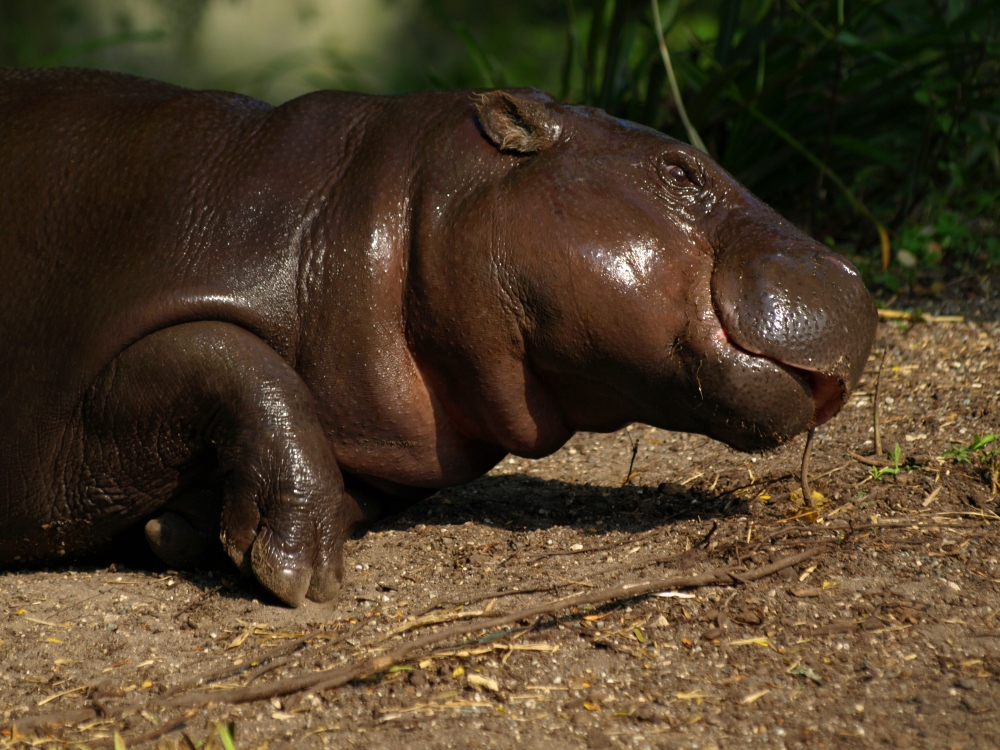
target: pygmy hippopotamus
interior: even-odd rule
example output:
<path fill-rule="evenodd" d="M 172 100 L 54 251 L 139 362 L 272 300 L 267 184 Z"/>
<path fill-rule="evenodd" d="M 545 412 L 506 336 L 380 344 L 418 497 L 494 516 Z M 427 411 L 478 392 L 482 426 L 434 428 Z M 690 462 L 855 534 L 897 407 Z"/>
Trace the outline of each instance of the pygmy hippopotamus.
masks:
<path fill-rule="evenodd" d="M 82 554 L 140 523 L 160 557 L 177 565 L 220 545 L 238 566 L 289 605 L 333 599 L 343 576 L 342 545 L 353 526 L 485 473 L 508 453 L 535 458 L 554 452 L 577 430 L 610 431 L 632 422 L 708 435 L 743 451 L 767 450 L 834 416 L 859 378 L 873 342 L 877 311 L 855 267 L 790 225 L 699 150 L 657 132 L 585 107 L 564 105 L 538 90 L 440 91 L 394 96 L 321 91 L 276 107 L 233 93 L 199 91 L 108 72 L 56 69 L 0 72 L 0 564 L 9 566 Z"/>

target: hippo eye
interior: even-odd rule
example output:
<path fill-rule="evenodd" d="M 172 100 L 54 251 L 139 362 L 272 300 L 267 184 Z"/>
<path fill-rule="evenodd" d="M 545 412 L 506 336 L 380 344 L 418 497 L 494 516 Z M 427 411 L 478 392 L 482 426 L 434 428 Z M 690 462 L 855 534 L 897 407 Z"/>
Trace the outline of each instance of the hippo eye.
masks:
<path fill-rule="evenodd" d="M 684 186 L 693 184 L 694 182 L 688 172 L 683 166 L 676 164 L 668 164 L 663 167 L 663 171 L 675 185 Z"/>

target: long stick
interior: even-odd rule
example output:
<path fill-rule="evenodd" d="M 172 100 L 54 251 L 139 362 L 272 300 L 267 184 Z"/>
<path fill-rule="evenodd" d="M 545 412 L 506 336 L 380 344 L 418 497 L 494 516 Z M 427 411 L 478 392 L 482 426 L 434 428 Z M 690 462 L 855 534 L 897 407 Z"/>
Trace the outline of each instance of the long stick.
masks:
<path fill-rule="evenodd" d="M 605 604 L 618 600 L 641 597 L 661 590 L 691 588 L 713 585 L 727 585 L 758 580 L 785 568 L 801 563 L 831 549 L 830 543 L 821 543 L 814 547 L 761 568 L 737 574 L 735 570 L 742 566 L 723 566 L 699 575 L 678 576 L 637 582 L 626 582 L 598 591 L 587 591 L 571 597 L 550 601 L 491 619 L 455 625 L 402 644 L 391 652 L 352 664 L 247 687 L 209 691 L 195 691 L 143 703 L 109 708 L 105 714 L 110 717 L 120 717 L 151 709 L 196 708 L 213 703 L 243 703 L 274 698 L 304 691 L 317 692 L 341 686 L 351 681 L 384 671 L 422 649 L 485 630 L 490 630 L 544 615 L 551 615 L 577 606 Z M 55 725 L 97 716 L 97 711 L 90 710 L 26 717 L 16 722 L 19 731 L 50 725 Z"/>

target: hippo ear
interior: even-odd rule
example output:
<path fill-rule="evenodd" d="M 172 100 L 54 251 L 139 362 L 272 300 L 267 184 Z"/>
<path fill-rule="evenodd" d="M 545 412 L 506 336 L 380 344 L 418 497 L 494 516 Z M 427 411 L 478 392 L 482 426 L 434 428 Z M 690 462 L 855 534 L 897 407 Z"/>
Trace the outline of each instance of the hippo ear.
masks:
<path fill-rule="evenodd" d="M 561 125 L 554 113 L 541 102 L 506 91 L 496 90 L 481 94 L 476 103 L 480 124 L 484 133 L 495 146 L 502 151 L 511 151 L 524 154 L 535 153 L 552 145 L 558 141 L 561 131 Z"/>

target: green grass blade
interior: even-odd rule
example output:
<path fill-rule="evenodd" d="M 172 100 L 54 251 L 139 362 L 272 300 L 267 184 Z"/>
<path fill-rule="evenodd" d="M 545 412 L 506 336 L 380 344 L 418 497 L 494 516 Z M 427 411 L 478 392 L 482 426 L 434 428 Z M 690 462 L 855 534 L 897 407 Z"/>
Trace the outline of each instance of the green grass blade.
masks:
<path fill-rule="evenodd" d="M 81 57 L 121 46 L 138 43 L 161 41 L 166 38 L 166 33 L 161 30 L 154 30 L 141 32 L 128 32 L 86 41 L 82 43 L 66 47 L 35 61 L 32 66 L 45 67 L 65 65 Z"/>
<path fill-rule="evenodd" d="M 685 109 L 671 62 L 664 35 L 660 17 L 658 0 L 651 0 L 654 23 L 654 29 L 657 35 L 660 51 L 670 84 L 671 91 L 680 116 L 687 132 L 690 143 L 703 152 L 707 154 L 708 150 L 689 118 Z"/>
<path fill-rule="evenodd" d="M 733 39 L 737 28 L 742 0 L 725 0 L 720 11 L 720 18 L 719 29 L 715 47 L 715 59 L 723 68 L 729 63 Z"/>
<path fill-rule="evenodd" d="M 221 722 L 216 722 L 216 729 L 225 750 L 236 750 L 234 738 L 234 724 L 225 725 Z"/>
<path fill-rule="evenodd" d="M 455 23 L 453 27 L 465 46 L 467 51 L 482 79 L 485 86 L 491 88 L 503 86 L 502 75 L 493 65 L 487 52 L 465 25 L 461 23 Z"/>

